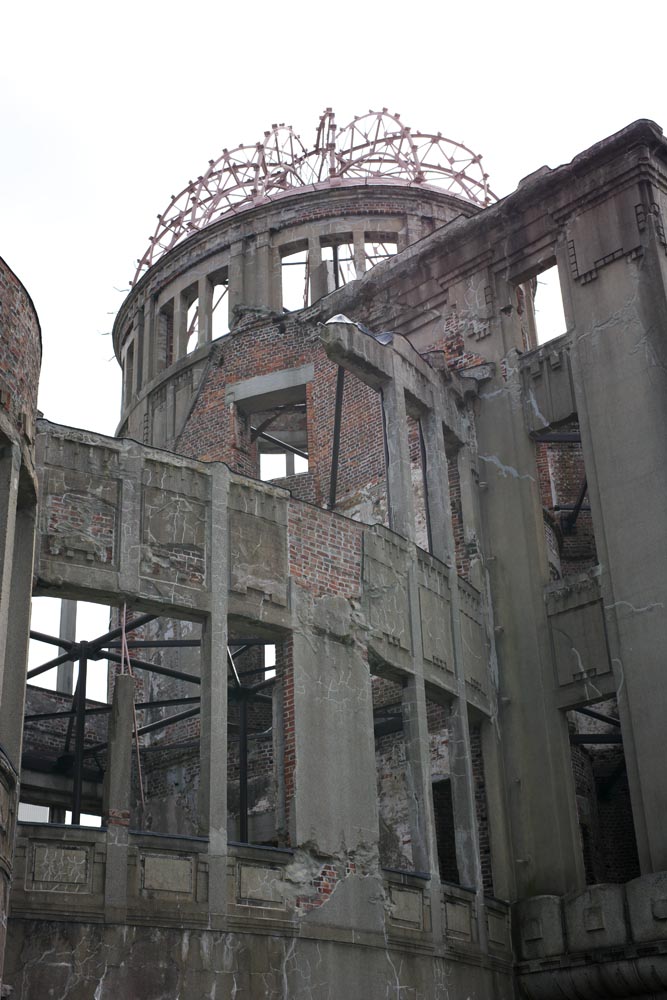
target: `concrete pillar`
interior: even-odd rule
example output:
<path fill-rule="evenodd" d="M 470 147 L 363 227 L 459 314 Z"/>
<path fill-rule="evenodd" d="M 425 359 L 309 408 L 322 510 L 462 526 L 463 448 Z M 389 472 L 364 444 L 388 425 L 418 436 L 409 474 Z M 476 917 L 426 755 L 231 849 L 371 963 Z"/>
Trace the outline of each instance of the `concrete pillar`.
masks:
<path fill-rule="evenodd" d="M 130 798 L 132 774 L 133 728 L 133 707 L 135 691 L 135 680 L 125 673 L 116 677 L 109 726 L 107 764 L 104 780 L 103 795 L 103 819 L 107 829 L 107 845 L 105 887 L 105 915 L 108 920 L 123 920 L 126 914 L 127 898 L 128 833 L 131 803 Z"/>
<path fill-rule="evenodd" d="M 452 548 L 451 513 L 444 437 L 441 417 L 432 408 L 421 417 L 421 423 L 426 459 L 426 467 L 425 474 L 429 517 L 431 525 L 432 554 L 447 565 L 454 560 L 454 553 Z"/>
<path fill-rule="evenodd" d="M 666 664 L 667 632 L 666 516 L 667 476 L 667 340 L 665 333 L 667 310 L 667 270 L 663 240 L 649 205 L 642 234 L 643 253 L 633 258 L 625 257 L 600 268 L 594 281 L 580 282 L 561 259 L 558 266 L 568 311 L 574 320 L 571 357 L 576 398 L 599 563 L 612 666 L 614 670 L 639 856 L 642 873 L 667 870 L 667 792 L 662 755 L 667 704 Z M 578 259 L 588 256 L 587 239 L 597 241 L 597 230 L 589 232 L 580 224 L 575 234 Z M 639 237 L 634 229 L 619 238 L 632 247 Z"/>
<path fill-rule="evenodd" d="M 186 356 L 187 352 L 188 336 L 188 310 L 185 297 L 180 291 L 174 296 L 173 305 L 173 354 L 172 363 Z"/>
<path fill-rule="evenodd" d="M 308 241 L 308 267 L 310 290 L 310 302 L 316 302 L 327 294 L 332 290 L 329 286 L 327 263 L 322 261 L 322 256 L 320 243 L 318 236 L 311 236 Z"/>
<path fill-rule="evenodd" d="M 279 312 L 282 307 L 282 265 L 279 250 L 271 244 L 268 249 L 268 298 L 267 305 L 271 309 Z"/>
<path fill-rule="evenodd" d="M 213 315 L 212 309 L 213 305 L 213 285 L 207 276 L 201 276 L 198 281 L 198 342 L 196 346 L 201 347 L 212 341 Z"/>
<path fill-rule="evenodd" d="M 72 642 L 76 640 L 77 601 L 62 599 L 61 604 L 59 637 Z M 71 694 L 73 690 L 73 662 L 69 661 L 57 666 L 56 691 Z"/>
<path fill-rule="evenodd" d="M 361 278 L 365 272 L 366 268 L 365 239 L 365 234 L 363 230 L 353 230 L 353 249 L 355 272 L 356 278 Z"/>
<path fill-rule="evenodd" d="M 240 307 L 246 304 L 245 273 L 245 255 L 243 241 L 240 240 L 230 246 L 229 267 L 228 271 L 229 289 L 228 295 L 229 303 L 229 325 L 231 330 L 234 318 L 233 311 L 235 307 Z"/>
<path fill-rule="evenodd" d="M 28 656 L 31 605 L 32 575 L 35 538 L 35 504 L 18 508 L 14 528 L 14 545 L 9 596 L 9 621 L 4 656 L 4 669 L 0 694 L 0 740 L 14 768 L 20 772 L 20 763 L 25 695 L 25 678 Z"/>
<path fill-rule="evenodd" d="M 543 591 L 549 575 L 534 445 L 526 431 L 521 410 L 514 401 L 521 396 L 517 360 L 514 348 L 507 348 L 505 376 L 499 371 L 477 402 L 476 425 L 479 467 L 485 483 L 479 497 L 495 622 L 499 668 L 499 708 L 517 891 L 519 897 L 541 894 L 563 894 L 580 888 L 585 883 L 567 724 L 556 704 L 554 670 Z M 502 313 L 497 342 L 511 345 L 519 339 L 519 318 Z M 498 302 L 508 299 L 513 291 L 504 286 L 498 290 Z"/>
<path fill-rule="evenodd" d="M 426 700 L 423 677 L 420 672 L 407 678 L 402 691 L 402 712 L 406 759 L 406 782 L 408 795 L 413 861 L 416 870 L 435 874 L 438 870 L 437 848 L 431 784 L 430 745 L 428 730 Z"/>
<path fill-rule="evenodd" d="M 134 319 L 132 323 L 134 342 L 134 381 L 132 387 L 132 393 L 135 397 L 143 385 L 144 377 L 144 350 L 145 346 L 144 341 L 144 307 L 140 305 L 134 315 Z"/>
<path fill-rule="evenodd" d="M 155 301 L 153 297 L 146 300 L 144 308 L 142 365 L 142 384 L 146 385 L 157 372 L 156 345 L 157 336 L 155 310 Z"/>
<path fill-rule="evenodd" d="M 426 485 L 428 493 L 433 554 L 449 567 L 450 608 L 458 698 L 453 699 L 448 718 L 451 786 L 456 826 L 457 867 L 462 884 L 482 890 L 481 873 L 471 757 L 463 651 L 461 641 L 458 584 L 454 546 L 444 430 L 440 410 L 428 409 L 421 419 L 426 457 Z"/>
<path fill-rule="evenodd" d="M 5 668 L 7 660 L 5 646 L 10 618 L 11 588 L 15 541 L 16 515 L 21 459 L 19 445 L 6 443 L 0 451 L 0 691 L 2 690 Z"/>
<path fill-rule="evenodd" d="M 340 599 L 331 598 L 320 601 L 316 628 L 311 628 L 307 620 L 307 602 L 296 611 L 299 627 L 293 634 L 294 733 L 296 761 L 296 781 L 290 816 L 290 831 L 293 848 L 307 845 L 319 856 L 352 856 L 359 847 L 366 853 L 379 834 L 371 682 L 367 662 L 362 658 L 358 645 L 349 643 L 350 628 L 349 609 L 342 610 Z"/>
<path fill-rule="evenodd" d="M 404 389 L 396 380 L 392 379 L 382 386 L 382 400 L 387 457 L 387 476 L 389 519 L 391 529 L 412 541 L 415 541 L 415 522 L 410 459 L 407 429 L 407 419 Z"/>
<path fill-rule="evenodd" d="M 201 704 L 200 777 L 198 808 L 200 834 L 209 837 L 209 907 L 212 914 L 223 914 L 225 909 L 227 830 L 227 603 L 229 573 L 227 512 L 229 472 L 223 465 L 215 465 L 212 472 L 211 589 L 211 610 L 202 630 L 201 663 Z"/>
<path fill-rule="evenodd" d="M 481 736 L 487 806 L 492 871 L 495 897 L 504 900 L 514 900 L 516 891 L 508 830 L 507 804 L 505 790 L 505 779 L 502 758 L 502 750 L 497 719 L 486 719 L 481 724 Z"/>

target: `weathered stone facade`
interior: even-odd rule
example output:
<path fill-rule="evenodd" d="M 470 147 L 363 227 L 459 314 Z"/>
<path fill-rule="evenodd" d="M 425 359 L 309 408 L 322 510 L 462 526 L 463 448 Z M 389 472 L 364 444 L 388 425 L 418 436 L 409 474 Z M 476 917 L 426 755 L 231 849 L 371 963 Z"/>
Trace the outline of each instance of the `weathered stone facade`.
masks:
<path fill-rule="evenodd" d="M 125 375 L 119 438 L 38 422 L 35 477 L 30 431 L 37 374 L 0 429 L 25 467 L 24 507 L 8 465 L 5 505 L 12 513 L 2 543 L 2 774 L 8 775 L 0 812 L 3 915 L 9 911 L 4 980 L 17 997 L 289 997 L 534 998 L 667 996 L 667 786 L 662 769 L 666 582 L 665 557 L 667 309 L 667 144 L 653 122 L 638 122 L 556 170 L 540 169 L 508 197 L 486 208 L 414 183 L 322 183 L 232 213 L 175 245 L 139 279 L 117 316 L 113 342 Z M 19 823 L 9 892 L 19 770 L 32 541 L 36 539 L 34 593 L 129 608 L 134 678 L 120 667 L 121 627 L 113 631 L 111 705 L 78 704 L 80 769 L 55 749 L 65 722 L 33 719 L 23 739 L 23 800 L 63 808 L 74 790 L 103 826 Z M 546 345 L 536 343 L 533 279 L 558 264 L 567 330 Z M 18 343 L 28 375 L 38 362 L 35 318 L 25 305 L 9 319 L 2 360 L 11 386 Z M 285 311 L 286 269 L 299 253 L 305 260 L 304 309 Z M 230 330 L 214 338 L 215 289 L 225 288 Z M 64 697 L 31 690 L 28 712 L 48 714 Z M 338 249 L 348 246 L 356 275 L 338 288 Z M 375 266 L 363 249 L 383 242 L 396 250 Z M 266 457 L 282 459 L 279 477 L 266 478 Z M 275 667 L 263 659 L 266 645 L 275 646 Z"/>

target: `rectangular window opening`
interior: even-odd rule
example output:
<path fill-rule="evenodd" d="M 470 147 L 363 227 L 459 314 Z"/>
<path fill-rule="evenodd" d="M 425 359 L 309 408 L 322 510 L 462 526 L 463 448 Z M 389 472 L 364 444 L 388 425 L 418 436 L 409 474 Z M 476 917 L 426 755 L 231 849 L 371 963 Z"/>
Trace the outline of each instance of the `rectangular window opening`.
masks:
<path fill-rule="evenodd" d="M 245 642 L 239 637 L 230 642 L 231 664 L 228 713 L 227 804 L 229 837 L 232 842 L 265 846 L 282 846 L 287 838 L 284 801 L 285 769 L 293 759 L 284 746 L 290 727 L 285 726 L 284 713 L 292 710 L 285 695 L 289 680 L 282 643 Z"/>
<path fill-rule="evenodd" d="M 307 307 L 310 303 L 310 279 L 307 247 L 290 253 L 286 253 L 281 259 L 282 301 L 283 307 L 290 311 L 296 311 Z"/>
<path fill-rule="evenodd" d="M 530 283 L 532 294 L 535 324 L 536 345 L 541 345 L 566 333 L 567 329 L 558 267 L 554 265 L 537 275 Z"/>
<path fill-rule="evenodd" d="M 626 765 L 616 699 L 607 699 L 567 713 L 570 736 L 571 755 L 584 865 L 587 884 L 613 883 L 622 884 L 639 876 L 640 870 Z"/>

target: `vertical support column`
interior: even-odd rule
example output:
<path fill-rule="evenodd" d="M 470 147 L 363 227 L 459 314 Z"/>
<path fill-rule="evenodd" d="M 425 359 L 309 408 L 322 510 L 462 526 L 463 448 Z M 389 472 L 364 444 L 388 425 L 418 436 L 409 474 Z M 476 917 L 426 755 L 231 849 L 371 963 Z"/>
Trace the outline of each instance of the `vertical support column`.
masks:
<path fill-rule="evenodd" d="M 142 364 L 142 384 L 146 385 L 152 378 L 157 371 L 156 346 L 157 335 L 155 309 L 155 300 L 152 296 L 146 300 L 144 308 Z"/>
<path fill-rule="evenodd" d="M 319 237 L 315 236 L 310 236 L 308 242 L 308 270 L 310 289 L 310 302 L 316 302 L 327 294 L 331 289 L 329 286 L 327 266 L 323 262 Z"/>
<path fill-rule="evenodd" d="M 353 248 L 355 272 L 356 278 L 361 278 L 366 270 L 365 238 L 365 234 L 363 230 L 353 230 Z"/>
<path fill-rule="evenodd" d="M 81 811 L 84 759 L 83 754 L 85 738 L 85 719 L 87 680 L 87 642 L 80 642 L 80 649 L 79 668 L 77 686 L 75 728 L 75 738 L 73 784 L 72 825 L 80 824 Z"/>
<path fill-rule="evenodd" d="M 279 250 L 271 244 L 268 249 L 268 307 L 273 310 L 280 311 L 282 307 L 282 268 Z"/>
<path fill-rule="evenodd" d="M 5 649 L 5 638 L 8 633 L 10 617 L 11 588 L 15 542 L 16 515 L 21 459 L 19 445 L 7 443 L 0 451 L 0 691 L 3 690 L 4 676 L 6 665 L 9 661 Z"/>
<path fill-rule="evenodd" d="M 213 285 L 206 275 L 199 277 L 198 284 L 198 347 L 202 347 L 212 340 L 212 327 L 213 317 L 212 313 L 213 297 Z"/>
<path fill-rule="evenodd" d="M 614 237 L 628 247 L 642 243 L 636 254 L 600 267 L 593 282 L 584 282 L 569 269 L 563 255 L 559 255 L 559 272 L 568 310 L 573 319 L 571 361 L 597 551 L 612 666 L 615 678 L 639 859 L 643 873 L 667 870 L 667 790 L 661 756 L 655 749 L 664 744 L 664 721 L 667 714 L 667 686 L 665 682 L 665 650 L 667 646 L 667 521 L 664 508 L 667 491 L 667 343 L 664 320 L 667 313 L 667 265 L 664 234 L 656 200 L 661 196 L 647 188 L 636 195 L 645 199 L 642 229 L 625 222 L 626 231 Z M 578 220 L 570 235 L 578 257 L 586 256 L 588 234 L 596 247 L 597 231 L 592 221 L 587 228 Z M 615 220 L 617 211 L 613 199 L 601 209 Z"/>
<path fill-rule="evenodd" d="M 270 238 L 268 233 L 261 233 L 257 235 L 253 257 L 253 291 L 252 300 L 249 304 L 258 307 L 270 308 Z"/>
<path fill-rule="evenodd" d="M 211 609 L 202 631 L 200 772 L 198 811 L 200 832 L 209 838 L 209 907 L 212 914 L 223 914 L 225 906 L 227 835 L 227 611 L 229 574 L 228 518 L 227 513 L 229 472 L 223 465 L 215 465 L 212 470 L 210 588 Z"/>
<path fill-rule="evenodd" d="M 134 383 L 132 389 L 133 396 L 137 395 L 143 385 L 144 343 L 143 333 L 144 331 L 144 310 L 143 306 L 138 306 L 135 312 L 133 322 L 133 340 L 135 344 L 135 362 Z"/>
<path fill-rule="evenodd" d="M 124 674 L 116 677 L 109 727 L 107 766 L 104 779 L 103 800 L 103 813 L 107 844 L 105 884 L 105 913 L 107 920 L 122 921 L 126 915 L 127 899 L 128 831 L 130 821 L 132 764 L 133 710 L 135 683 L 131 676 Z"/>
<path fill-rule="evenodd" d="M 73 643 L 76 639 L 77 601 L 62 599 L 61 604 L 59 637 Z M 56 691 L 71 694 L 73 689 L 73 664 L 71 660 L 57 666 Z"/>
<path fill-rule="evenodd" d="M 248 804 L 248 703 L 247 697 L 243 691 L 239 688 L 239 699 L 238 703 L 239 713 L 239 838 L 242 843 L 248 843 L 249 839 Z"/>
<path fill-rule="evenodd" d="M 430 408 L 421 419 L 426 457 L 426 477 L 432 528 L 433 554 L 449 567 L 451 629 L 454 655 L 454 665 L 457 683 L 457 697 L 453 700 L 448 717 L 451 785 L 456 827 L 457 866 L 462 884 L 476 887 L 481 901 L 483 893 L 474 792 L 463 651 L 461 637 L 458 584 L 451 512 L 444 431 L 439 408 Z"/>
<path fill-rule="evenodd" d="M 515 883 L 513 875 L 512 857 L 509 845 L 507 806 L 505 792 L 505 782 L 502 761 L 502 755 L 497 720 L 486 719 L 481 725 L 481 736 L 488 818 L 490 833 L 491 864 L 493 876 L 494 894 L 497 898 L 510 900 L 515 898 Z"/>
<path fill-rule="evenodd" d="M 476 405 L 477 454 L 486 487 L 479 495 L 484 537 L 484 558 L 489 570 L 499 666 L 499 712 L 516 885 L 519 898 L 539 894 L 562 894 L 576 890 L 585 884 L 567 722 L 556 701 L 553 658 L 543 592 L 549 576 L 534 443 L 529 439 L 521 409 L 514 402 L 522 394 L 515 343 L 521 342 L 520 318 L 514 310 L 500 313 L 497 345 L 507 345 L 506 365 L 486 386 Z M 496 301 L 510 301 L 515 290 L 497 277 Z"/>
<path fill-rule="evenodd" d="M 425 475 L 428 500 L 428 510 L 431 523 L 431 539 L 433 555 L 447 565 L 454 560 L 453 542 L 451 526 L 451 513 L 444 437 L 441 419 L 433 409 L 429 409 L 421 418 L 421 423 L 425 455 Z"/>
<path fill-rule="evenodd" d="M 246 282 L 245 253 L 242 239 L 230 246 L 230 251 L 228 275 L 229 285 L 228 297 L 229 303 L 229 326 L 231 330 L 234 320 L 234 308 L 246 305 Z"/>
<path fill-rule="evenodd" d="M 188 330 L 187 317 L 188 319 L 188 311 L 185 298 L 183 292 L 177 292 L 174 297 L 173 318 L 173 342 L 174 346 L 172 363 L 186 356 L 187 352 Z"/>
<path fill-rule="evenodd" d="M 0 927 L 0 983 L 2 978 L 16 816 L 18 810 L 20 765 L 25 691 L 25 672 L 27 663 L 30 620 L 30 598 L 35 532 L 34 506 L 16 510 L 19 471 L 17 447 L 13 446 L 0 460 L 0 533 L 1 558 L 0 565 L 0 611 L 5 621 L 5 628 L 0 628 L 0 635 L 6 635 L 6 641 L 0 649 L 0 810 L 3 820 L 0 830 Z"/>
<path fill-rule="evenodd" d="M 422 673 L 420 669 L 416 674 L 407 678 L 402 693 L 402 712 L 406 759 L 406 781 L 410 806 L 409 811 L 413 859 L 416 870 L 432 873 L 438 872 L 437 847 L 435 837 L 435 822 L 433 812 L 430 759 L 430 744 L 428 731 L 426 699 Z M 421 663 L 421 656 L 415 656 L 417 664 Z"/>
<path fill-rule="evenodd" d="M 415 525 L 410 458 L 407 431 L 407 418 L 403 386 L 393 378 L 382 386 L 382 400 L 385 438 L 387 453 L 387 475 L 389 518 L 391 528 L 411 541 L 415 540 Z"/>
<path fill-rule="evenodd" d="M 35 501 L 30 505 L 18 509 L 14 522 L 13 555 L 9 588 L 8 603 L 9 612 L 4 657 L 0 664 L 5 669 L 0 677 L 0 743 L 16 771 L 20 773 L 20 763 L 25 695 L 25 678 L 28 656 L 31 607 L 32 574 L 35 538 Z"/>

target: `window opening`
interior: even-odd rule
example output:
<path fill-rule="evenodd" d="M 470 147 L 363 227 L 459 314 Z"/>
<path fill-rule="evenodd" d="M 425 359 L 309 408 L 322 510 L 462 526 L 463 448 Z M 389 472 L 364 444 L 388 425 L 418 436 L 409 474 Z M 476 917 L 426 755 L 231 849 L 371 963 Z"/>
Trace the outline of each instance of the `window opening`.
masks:
<path fill-rule="evenodd" d="M 376 264 L 396 254 L 398 250 L 398 243 L 394 240 L 383 239 L 369 240 L 367 236 L 367 242 L 364 243 L 364 254 L 368 270 Z"/>
<path fill-rule="evenodd" d="M 265 481 L 290 477 L 308 472 L 309 466 L 307 427 L 307 414 L 304 385 L 303 390 L 303 402 L 286 403 L 269 410 L 253 412 L 251 416 L 251 439 L 257 443 L 260 478 Z"/>
<path fill-rule="evenodd" d="M 322 261 L 327 270 L 327 290 L 331 291 L 345 285 L 357 277 L 354 254 L 354 244 L 349 240 L 345 242 L 336 242 L 328 245 L 322 240 L 321 251 Z"/>
<path fill-rule="evenodd" d="M 23 747 L 23 800 L 31 805 L 48 807 L 50 822 L 99 825 L 103 806 L 102 793 L 104 772 L 109 765 L 109 734 L 110 706 L 107 699 L 120 672 L 128 672 L 134 681 L 131 798 L 131 825 L 174 834 L 196 834 L 199 770 L 199 744 L 200 626 L 190 621 L 177 621 L 129 610 L 123 626 L 121 610 L 95 604 L 39 598 L 32 623 Z M 61 671 L 69 663 L 70 673 Z"/>
<path fill-rule="evenodd" d="M 406 777 L 406 748 L 403 727 L 402 696 L 402 685 L 387 676 L 372 673 L 371 680 L 373 707 L 379 824 L 379 848 L 380 862 L 383 867 L 407 871 L 414 871 L 409 793 Z"/>
<path fill-rule="evenodd" d="M 536 276 L 531 283 L 533 299 L 537 345 L 543 344 L 562 335 L 567 331 L 558 266 L 554 265 Z"/>
<path fill-rule="evenodd" d="M 290 311 L 300 310 L 308 306 L 310 302 L 308 250 L 304 248 L 284 255 L 281 259 L 282 303 L 284 308 Z"/>
<path fill-rule="evenodd" d="M 587 884 L 624 883 L 640 875 L 640 871 L 621 728 L 616 700 L 608 699 L 567 713 L 570 736 L 571 756 L 581 837 L 582 850 Z"/>
<path fill-rule="evenodd" d="M 232 641 L 228 650 L 228 771 L 227 794 L 228 826 L 230 838 L 233 842 L 277 847 L 279 840 L 278 828 L 281 824 L 282 805 L 280 772 L 282 758 L 278 748 L 283 744 L 275 730 L 282 732 L 282 699 L 278 696 L 282 683 L 282 671 L 276 664 L 276 646 L 259 639 L 245 640 L 240 639 Z M 273 669 L 266 669 L 269 662 Z"/>

